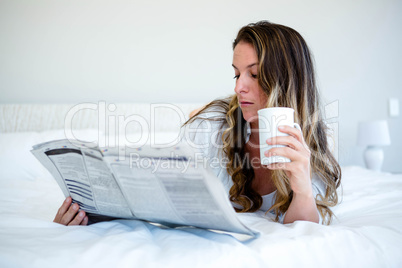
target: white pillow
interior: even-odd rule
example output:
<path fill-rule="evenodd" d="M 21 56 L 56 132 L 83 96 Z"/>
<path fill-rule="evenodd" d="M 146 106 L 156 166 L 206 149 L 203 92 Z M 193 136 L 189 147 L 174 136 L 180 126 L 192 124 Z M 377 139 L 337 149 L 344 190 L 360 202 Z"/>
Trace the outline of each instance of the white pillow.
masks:
<path fill-rule="evenodd" d="M 49 173 L 32 154 L 30 151 L 33 145 L 44 142 L 59 139 L 64 139 L 66 138 L 64 130 L 50 130 L 52 131 L 34 132 L 24 132 L 4 133 L 0 134 L 0 146 L 1 150 L 0 155 L 0 180 L 26 180 L 47 179 L 52 178 Z M 99 134 L 97 129 L 87 129 L 85 130 L 74 130 L 73 132 L 75 137 L 82 140 L 91 141 L 98 140 Z M 103 133 L 100 134 L 102 137 Z"/>
<path fill-rule="evenodd" d="M 36 180 L 40 179 L 51 180 L 53 179 L 50 174 L 31 153 L 32 146 L 43 142 L 60 139 L 66 139 L 65 131 L 62 129 L 39 132 L 24 132 L 4 133 L 0 134 L 0 180 Z M 121 146 L 126 144 L 131 146 L 138 145 L 151 144 L 157 146 L 173 146 L 177 144 L 180 138 L 180 133 L 176 132 L 156 132 L 152 134 L 148 132 L 142 133 L 133 133 L 125 135 L 113 136 L 106 136 L 102 133 L 99 133 L 97 129 L 86 129 L 82 130 L 73 130 L 74 139 L 77 139 L 91 142 L 94 141 L 102 143 L 106 141 L 109 146 L 111 141 L 118 141 Z"/>

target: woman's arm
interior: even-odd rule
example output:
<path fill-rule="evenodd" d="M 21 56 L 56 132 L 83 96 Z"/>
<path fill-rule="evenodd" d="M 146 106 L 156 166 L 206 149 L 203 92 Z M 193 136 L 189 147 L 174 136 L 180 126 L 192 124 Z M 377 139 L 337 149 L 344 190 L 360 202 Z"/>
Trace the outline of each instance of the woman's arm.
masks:
<path fill-rule="evenodd" d="M 289 134 L 289 136 L 280 136 L 267 141 L 268 144 L 272 145 L 276 144 L 287 145 L 286 147 L 273 148 L 264 154 L 268 156 L 280 155 L 291 159 L 291 163 L 277 163 L 269 165 L 268 168 L 273 170 L 278 169 L 284 170 L 289 179 L 290 185 L 293 192 L 293 197 L 289 207 L 284 218 L 283 223 L 291 223 L 297 220 L 309 221 L 319 223 L 319 215 L 313 195 L 310 168 L 310 151 L 302 136 L 302 132 L 292 127 L 284 126 L 278 128 L 281 132 Z"/>
<path fill-rule="evenodd" d="M 293 198 L 287 211 L 283 221 L 284 224 L 288 223 L 292 223 L 297 220 L 308 221 L 319 223 L 319 215 L 313 195 L 307 196 L 300 194 L 293 194 Z"/>

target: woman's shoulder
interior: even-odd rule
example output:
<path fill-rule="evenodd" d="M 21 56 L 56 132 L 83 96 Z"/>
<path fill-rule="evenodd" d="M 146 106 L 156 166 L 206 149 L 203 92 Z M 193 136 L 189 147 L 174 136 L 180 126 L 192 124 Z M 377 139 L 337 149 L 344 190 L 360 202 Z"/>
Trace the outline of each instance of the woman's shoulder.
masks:
<path fill-rule="evenodd" d="M 221 128 L 225 126 L 226 122 L 226 115 L 229 109 L 230 98 L 223 98 L 221 99 L 217 99 L 207 104 L 203 107 L 196 113 L 183 125 L 186 129 L 191 128 L 191 129 L 198 128 L 204 128 L 208 127 L 215 128 Z"/>
<path fill-rule="evenodd" d="M 216 117 L 216 116 L 225 118 L 227 113 L 229 109 L 231 97 L 228 97 L 224 98 L 216 99 L 207 104 L 201 109 L 199 113 L 194 116 L 197 118 L 203 119 L 207 118 Z"/>
<path fill-rule="evenodd" d="M 229 105 L 230 99 L 226 98 L 224 99 L 218 99 L 211 102 L 204 106 L 204 108 L 187 121 L 183 126 L 184 130 L 182 140 L 198 150 L 202 151 L 206 157 L 213 156 L 217 156 L 219 150 L 222 146 L 222 138 L 221 140 L 222 133 L 226 128 L 227 124 L 226 119 L 226 115 Z"/>

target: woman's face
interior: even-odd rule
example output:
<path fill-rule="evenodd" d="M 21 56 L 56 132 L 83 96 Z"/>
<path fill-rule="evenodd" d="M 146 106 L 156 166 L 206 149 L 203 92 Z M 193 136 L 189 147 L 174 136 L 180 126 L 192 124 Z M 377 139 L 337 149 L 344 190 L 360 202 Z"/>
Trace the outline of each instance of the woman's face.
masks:
<path fill-rule="evenodd" d="M 258 116 L 257 111 L 266 107 L 268 97 L 263 91 L 258 82 L 257 76 L 258 72 L 258 58 L 255 49 L 251 44 L 244 42 L 239 42 L 234 49 L 233 58 L 233 63 L 232 65 L 235 71 L 235 76 L 236 82 L 235 91 L 239 102 L 239 106 L 241 107 L 244 119 L 254 125 L 258 120 Z"/>

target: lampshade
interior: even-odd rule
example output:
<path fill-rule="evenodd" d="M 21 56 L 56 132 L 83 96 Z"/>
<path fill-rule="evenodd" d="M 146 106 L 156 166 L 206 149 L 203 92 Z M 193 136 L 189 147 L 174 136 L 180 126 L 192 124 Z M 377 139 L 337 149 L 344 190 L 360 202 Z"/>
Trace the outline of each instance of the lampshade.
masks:
<path fill-rule="evenodd" d="M 387 121 L 383 120 L 379 121 L 361 122 L 359 123 L 357 144 L 361 146 L 379 146 L 390 145 L 391 143 L 388 127 Z"/>

